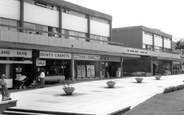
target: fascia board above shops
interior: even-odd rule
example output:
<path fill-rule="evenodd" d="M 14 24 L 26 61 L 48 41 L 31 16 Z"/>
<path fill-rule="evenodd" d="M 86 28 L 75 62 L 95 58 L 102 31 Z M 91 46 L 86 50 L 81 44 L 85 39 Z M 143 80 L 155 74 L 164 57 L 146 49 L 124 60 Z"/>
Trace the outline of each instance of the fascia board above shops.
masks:
<path fill-rule="evenodd" d="M 123 49 L 122 47 L 122 52 L 127 54 L 140 55 L 144 56 L 157 57 L 171 59 L 177 60 L 181 60 L 181 56 L 178 54 L 167 53 L 163 52 L 159 52 L 146 50 L 132 48 L 124 47 Z"/>

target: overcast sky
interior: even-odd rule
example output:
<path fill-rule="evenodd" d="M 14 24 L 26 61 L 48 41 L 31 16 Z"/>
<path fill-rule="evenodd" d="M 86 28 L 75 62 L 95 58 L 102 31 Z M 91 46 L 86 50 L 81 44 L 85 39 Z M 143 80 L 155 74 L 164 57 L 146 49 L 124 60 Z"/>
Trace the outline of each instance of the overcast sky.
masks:
<path fill-rule="evenodd" d="M 173 36 L 173 39 L 178 38 L 184 38 L 184 0 L 64 0 L 66 1 L 74 3 L 84 7 L 88 8 L 111 15 L 113 17 L 112 26 L 114 28 L 121 27 L 134 26 L 141 25 L 152 28 L 158 29 Z"/>

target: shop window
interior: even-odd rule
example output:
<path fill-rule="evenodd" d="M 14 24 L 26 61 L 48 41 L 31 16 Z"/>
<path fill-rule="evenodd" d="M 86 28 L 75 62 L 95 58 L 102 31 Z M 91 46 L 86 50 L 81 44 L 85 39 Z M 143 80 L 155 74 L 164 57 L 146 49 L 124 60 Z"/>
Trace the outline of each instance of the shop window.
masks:
<path fill-rule="evenodd" d="M 15 27 L 18 27 L 18 21 L 9 19 L 1 18 L 0 19 L 0 24 L 4 25 L 6 26 L 0 26 L 0 30 L 14 31 L 18 31 L 19 30 Z M 8 26 L 9 26 L 9 27 L 8 28 Z"/>
<path fill-rule="evenodd" d="M 70 67 L 69 61 L 65 60 L 46 60 L 46 64 L 45 69 L 47 77 L 48 76 L 61 75 L 65 75 L 66 76 L 69 72 L 68 71 L 70 70 L 69 67 L 70 69 L 69 65 Z"/>

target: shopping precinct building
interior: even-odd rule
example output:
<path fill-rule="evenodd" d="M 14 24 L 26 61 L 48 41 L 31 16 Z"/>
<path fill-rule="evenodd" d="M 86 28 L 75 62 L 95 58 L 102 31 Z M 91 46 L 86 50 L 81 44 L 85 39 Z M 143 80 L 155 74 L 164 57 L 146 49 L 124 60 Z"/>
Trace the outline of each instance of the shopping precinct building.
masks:
<path fill-rule="evenodd" d="M 67 79 L 71 78 L 76 80 L 81 79 L 101 79 L 109 77 L 122 77 L 124 69 L 123 64 L 126 60 L 144 57 L 156 56 L 163 59 L 164 58 L 175 60 L 179 60 L 180 56 L 176 54 L 160 52 L 150 51 L 143 49 L 124 47 L 126 44 L 122 42 L 112 42 L 112 16 L 90 9 L 60 0 L 0 0 L 0 69 L 1 67 L 0 74 L 6 73 L 8 80 L 9 88 L 15 87 L 15 81 L 18 76 L 25 76 L 29 78 L 27 83 L 31 83 L 33 79 L 37 76 L 40 68 L 44 69 L 46 74 L 46 78 L 50 80 L 59 80 L 63 76 Z M 150 73 L 153 71 L 144 71 Z"/>
<path fill-rule="evenodd" d="M 152 76 L 153 75 L 157 74 L 158 70 L 161 72 L 159 73 L 163 75 L 174 74 L 179 74 L 180 72 L 181 65 L 181 61 L 178 56 L 178 58 L 174 58 L 172 54 L 177 54 L 173 52 L 172 51 L 172 35 L 166 33 L 160 30 L 146 27 L 144 26 L 135 26 L 131 27 L 114 28 L 112 33 L 112 36 L 113 40 L 111 41 L 123 43 L 125 47 L 137 48 L 134 50 L 130 51 L 135 53 L 140 52 L 138 49 L 143 49 L 144 51 L 144 55 L 140 54 L 141 58 L 126 60 L 125 60 L 123 64 L 125 74 L 131 73 L 137 71 L 150 72 Z"/>

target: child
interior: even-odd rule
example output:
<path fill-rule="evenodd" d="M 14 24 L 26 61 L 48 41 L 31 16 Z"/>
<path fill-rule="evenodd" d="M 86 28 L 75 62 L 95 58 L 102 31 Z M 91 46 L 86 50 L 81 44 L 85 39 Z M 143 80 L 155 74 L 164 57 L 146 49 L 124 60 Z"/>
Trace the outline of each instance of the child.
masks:
<path fill-rule="evenodd" d="M 0 88 L 2 96 L 2 101 L 9 100 L 12 98 L 9 98 L 9 95 L 7 87 L 7 83 L 5 79 L 6 78 L 5 74 L 2 74 L 0 81 Z"/>

